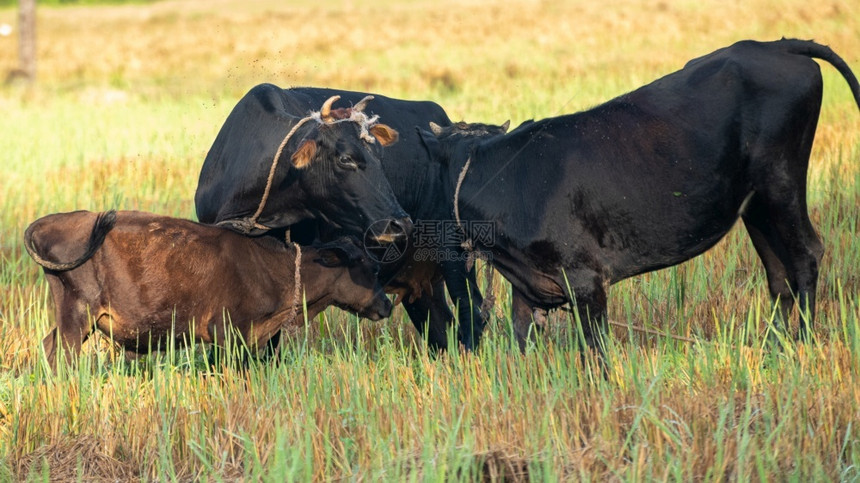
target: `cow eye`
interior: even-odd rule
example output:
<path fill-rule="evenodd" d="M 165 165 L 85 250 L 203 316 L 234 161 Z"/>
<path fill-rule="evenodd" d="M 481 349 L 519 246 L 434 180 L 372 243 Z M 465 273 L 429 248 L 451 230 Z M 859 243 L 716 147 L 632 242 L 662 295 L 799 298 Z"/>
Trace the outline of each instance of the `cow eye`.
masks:
<path fill-rule="evenodd" d="M 337 160 L 338 165 L 346 169 L 353 170 L 357 170 L 359 166 L 355 160 L 351 156 L 347 155 L 341 155 Z"/>

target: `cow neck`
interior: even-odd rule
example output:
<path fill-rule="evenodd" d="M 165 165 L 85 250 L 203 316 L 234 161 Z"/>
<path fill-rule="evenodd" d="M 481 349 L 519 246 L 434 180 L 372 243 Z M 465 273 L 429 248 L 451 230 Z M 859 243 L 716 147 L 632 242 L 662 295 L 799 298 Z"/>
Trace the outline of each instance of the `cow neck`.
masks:
<path fill-rule="evenodd" d="M 290 131 L 286 134 L 275 153 L 260 204 L 255 212 L 248 221 L 256 228 L 261 229 L 269 229 L 257 222 L 268 200 L 280 157 L 285 147 L 294 134 L 307 122 L 318 120 L 313 115 L 309 115 L 296 123 Z M 296 253 L 300 255 L 300 251 Z"/>
<path fill-rule="evenodd" d="M 257 230 L 266 232 L 273 228 L 262 224 L 258 221 L 267 204 L 271 192 L 280 158 L 288 142 L 303 125 L 311 121 L 321 122 L 319 118 L 319 113 L 311 113 L 313 114 L 299 120 L 284 137 L 277 149 L 272 161 L 262 196 L 257 208 L 254 213 L 250 216 L 238 219 L 226 219 L 215 224 L 218 226 L 228 226 L 232 229 L 246 235 L 250 234 Z"/>
<path fill-rule="evenodd" d="M 463 227 L 459 212 L 459 199 L 461 187 L 471 165 L 472 159 L 475 153 L 475 149 L 471 149 L 467 157 L 466 161 L 461 169 L 456 182 L 453 198 L 453 208 L 456 224 L 465 237 L 461 247 L 467 252 L 466 269 L 470 272 L 475 262 L 476 255 L 474 242 L 467 231 Z M 495 304 L 495 298 L 493 286 L 492 265 L 485 260 L 485 278 L 488 282 L 484 292 L 487 295 L 482 302 L 480 310 L 482 314 L 489 314 L 492 310 Z"/>
<path fill-rule="evenodd" d="M 463 241 L 460 246 L 467 254 L 466 266 L 467 270 L 471 270 L 475 260 L 475 245 L 469 233 L 463 226 L 459 208 L 461 193 L 461 189 L 470 167 L 475 153 L 474 145 L 470 143 L 470 147 L 464 154 L 466 160 L 460 168 L 454 185 L 454 189 L 452 201 L 453 205 L 453 213 L 457 227 L 463 235 Z M 449 176 L 452 176 L 457 170 L 456 164 L 451 162 L 454 157 L 449 158 Z M 454 156 L 458 159 L 462 159 L 462 156 Z"/>
<path fill-rule="evenodd" d="M 469 176 L 469 171 L 472 166 L 473 159 L 477 154 L 477 144 L 481 141 L 476 139 L 465 141 L 460 141 L 449 151 L 448 160 L 448 175 L 449 179 L 448 186 L 453 186 L 453 195 L 450 190 L 448 196 L 452 196 L 453 210 L 455 221 L 459 229 L 464 231 L 460 214 L 460 203 L 462 196 L 462 190 L 466 177 Z M 461 166 L 459 160 L 465 160 Z M 465 142 L 466 145 L 459 144 Z"/>

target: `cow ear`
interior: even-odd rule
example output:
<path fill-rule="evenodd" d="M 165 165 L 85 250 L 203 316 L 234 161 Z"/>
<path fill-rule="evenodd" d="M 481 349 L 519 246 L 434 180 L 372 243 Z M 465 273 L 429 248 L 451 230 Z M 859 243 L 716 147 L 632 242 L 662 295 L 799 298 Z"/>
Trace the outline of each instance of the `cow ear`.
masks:
<path fill-rule="evenodd" d="M 305 140 L 300 146 L 299 148 L 291 157 L 292 164 L 298 169 L 302 169 L 308 166 L 314 157 L 317 147 L 315 140 Z"/>
<path fill-rule="evenodd" d="M 377 124 L 370 128 L 370 133 L 379 141 L 382 146 L 389 146 L 397 142 L 399 135 L 397 131 L 390 127 L 384 124 Z"/>
<path fill-rule="evenodd" d="M 444 156 L 441 155 L 441 148 L 437 137 L 431 132 L 416 126 L 416 130 L 422 143 L 427 151 L 429 158 L 433 161 L 444 163 Z"/>

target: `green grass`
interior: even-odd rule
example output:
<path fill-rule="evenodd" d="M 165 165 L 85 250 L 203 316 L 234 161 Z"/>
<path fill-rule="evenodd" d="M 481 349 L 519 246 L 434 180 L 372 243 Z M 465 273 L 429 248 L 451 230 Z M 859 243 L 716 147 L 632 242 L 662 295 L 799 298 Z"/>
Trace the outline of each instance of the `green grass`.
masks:
<path fill-rule="evenodd" d="M 575 324 L 558 312 L 536 346 L 521 355 L 510 336 L 508 285 L 496 281 L 498 304 L 479 351 L 429 356 L 400 307 L 389 320 L 371 324 L 332 308 L 290 335 L 277 361 L 211 372 L 200 349 L 176 349 L 127 363 L 102 336 L 87 343 L 77 367 L 52 376 L 44 363 L 40 342 L 55 321 L 45 279 L 20 245 L 24 228 L 42 214 L 79 209 L 139 209 L 193 219 L 193 196 L 200 165 L 223 120 L 244 92 L 257 83 L 330 86 L 440 102 L 455 120 L 516 123 L 584 109 L 680 68 L 687 60 L 743 38 L 811 37 L 830 46 L 860 72 L 860 11 L 851 3 L 760 0 L 737 5 L 676 2 L 645 6 L 625 0 L 604 4 L 568 1 L 551 3 L 467 1 L 281 3 L 264 0 L 249 2 L 158 2 L 132 5 L 39 7 L 39 81 L 35 87 L 0 86 L 0 380 L 0 480 L 350 480 L 395 481 L 508 480 L 759 480 L 824 481 L 860 479 L 860 236 L 860 114 L 840 76 L 824 65 L 825 99 L 811 162 L 809 200 L 813 221 L 827 247 L 820 278 L 814 342 L 772 350 L 764 343 L 771 310 L 763 270 L 741 226 L 711 251 L 682 265 L 621 282 L 610 289 L 610 318 L 619 324 L 661 332 L 667 337 L 614 325 L 608 352 L 608 378 L 601 377 L 594 358 L 577 352 Z M 12 38 L 0 38 L 0 71 L 13 69 L 16 61 Z M 15 9 L 0 7 L 0 23 L 15 23 Z"/>

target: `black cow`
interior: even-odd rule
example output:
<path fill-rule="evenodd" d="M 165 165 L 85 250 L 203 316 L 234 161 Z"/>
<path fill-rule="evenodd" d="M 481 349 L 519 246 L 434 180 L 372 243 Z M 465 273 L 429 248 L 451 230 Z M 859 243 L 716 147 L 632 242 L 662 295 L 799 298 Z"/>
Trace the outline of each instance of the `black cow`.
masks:
<path fill-rule="evenodd" d="M 587 111 L 528 123 L 505 135 L 488 135 L 486 125 L 431 126 L 435 135 L 423 130 L 425 139 L 448 170 L 449 183 L 454 187 L 465 170 L 456 205 L 463 220 L 490 220 L 495 226 L 494 245 L 477 242 L 478 249 L 489 253 L 492 263 L 512 283 L 512 314 L 517 338 L 524 345 L 533 323 L 544 322 L 547 310 L 573 302 L 579 313 L 587 343 L 594 348 L 605 331 L 608 286 L 638 274 L 678 264 L 706 251 L 726 234 L 738 218 L 742 218 L 766 270 L 769 288 L 784 322 L 797 299 L 802 313 L 800 336 L 805 338 L 813 320 L 817 279 L 823 246 L 808 218 L 806 199 L 806 173 L 822 100 L 822 76 L 814 57 L 829 62 L 843 75 L 860 107 L 860 86 L 847 64 L 827 47 L 799 39 L 765 43 L 744 41 L 689 62 L 683 69 Z"/>
<path fill-rule="evenodd" d="M 261 234 L 273 228 L 287 226 L 308 218 L 324 220 L 330 225 L 361 234 L 376 222 L 386 221 L 385 230 L 378 230 L 380 241 L 390 241 L 412 231 L 411 221 L 398 203 L 383 173 L 379 158 L 381 147 L 395 143 L 398 137 L 397 131 L 362 113 L 360 107 L 332 112 L 331 105 L 338 97 L 332 97 L 300 110 L 291 108 L 289 100 L 254 92 L 254 103 L 239 103 L 228 118 L 242 121 L 226 123 L 219 133 L 201 170 L 195 200 L 198 219 L 205 223 L 220 223 L 246 234 Z M 321 106 L 320 112 L 310 112 Z"/>
<path fill-rule="evenodd" d="M 399 100 L 377 95 L 364 105 L 367 93 L 309 87 L 285 89 L 269 84 L 262 84 L 253 88 L 240 100 L 226 120 L 204 162 L 195 200 L 199 219 L 204 222 L 215 223 L 243 217 L 255 210 L 274 155 L 288 125 L 284 120 L 301 117 L 327 99 L 338 96 L 342 105 L 361 106 L 369 115 L 378 116 L 399 132 L 399 141 L 375 154 L 381 159 L 383 171 L 399 203 L 417 222 L 418 230 L 407 251 L 391 260 L 378 257 L 383 262 L 380 277 L 389 292 L 397 293 L 412 321 L 433 349 L 447 346 L 446 331 L 454 320 L 443 293 L 446 286 L 458 310 L 460 324 L 458 338 L 467 348 L 476 345 L 484 324 L 480 310 L 483 300 L 477 286 L 474 270 L 464 269 L 462 249 L 439 233 L 450 225 L 453 195 L 438 164 L 432 161 L 416 130 L 416 126 L 426 126 L 430 122 L 445 126 L 451 123 L 441 106 L 432 102 Z M 295 207 L 300 202 L 311 204 L 306 193 L 290 184 L 276 184 L 271 194 L 271 200 L 293 200 L 289 202 L 274 201 L 265 209 L 264 225 L 278 229 L 289 228 L 292 240 L 307 244 L 316 237 L 325 240 L 345 234 L 361 235 L 366 226 L 345 226 L 341 229 L 328 218 Z M 421 243 L 432 251 L 423 250 L 424 260 L 419 260 L 415 250 Z M 359 204 L 364 200 L 357 198 L 354 203 Z"/>

